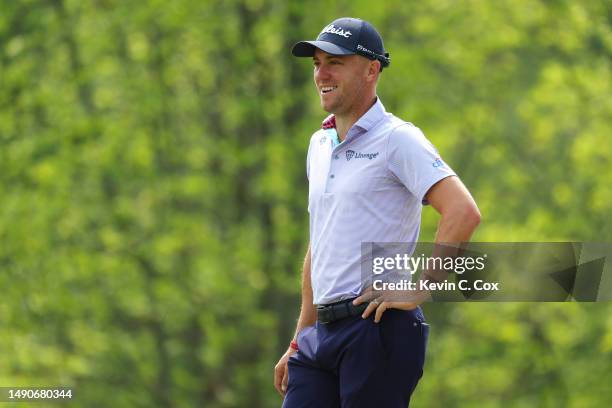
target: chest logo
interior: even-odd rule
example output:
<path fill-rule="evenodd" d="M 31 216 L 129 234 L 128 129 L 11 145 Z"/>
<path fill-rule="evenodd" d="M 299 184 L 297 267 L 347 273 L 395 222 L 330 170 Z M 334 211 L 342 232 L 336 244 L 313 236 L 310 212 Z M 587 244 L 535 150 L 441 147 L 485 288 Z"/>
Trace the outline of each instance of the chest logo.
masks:
<path fill-rule="evenodd" d="M 347 150 L 345 154 L 346 154 L 346 160 L 349 161 L 354 158 L 355 159 L 366 159 L 371 160 L 377 157 L 379 153 L 380 152 L 372 153 L 365 153 L 357 152 L 353 150 Z"/>

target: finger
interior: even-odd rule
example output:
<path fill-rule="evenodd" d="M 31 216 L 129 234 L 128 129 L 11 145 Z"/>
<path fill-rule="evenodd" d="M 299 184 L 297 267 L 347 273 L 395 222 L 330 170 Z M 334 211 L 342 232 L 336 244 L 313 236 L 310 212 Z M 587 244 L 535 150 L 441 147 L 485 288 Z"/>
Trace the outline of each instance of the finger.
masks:
<path fill-rule="evenodd" d="M 379 323 L 381 319 L 382 315 L 389 306 L 389 302 L 382 302 L 376 309 L 374 320 L 375 323 Z"/>
<path fill-rule="evenodd" d="M 376 309 L 378 305 L 376 303 L 372 302 L 370 302 L 362 314 L 362 318 L 365 319 Z"/>
<path fill-rule="evenodd" d="M 288 384 L 288 370 L 285 370 L 282 381 L 282 388 L 281 386 L 282 391 L 282 395 L 285 395 L 286 393 L 287 388 Z"/>
<path fill-rule="evenodd" d="M 369 296 L 367 293 L 366 293 L 354 299 L 352 303 L 354 304 L 352 305 L 358 305 L 368 300 Z"/>
<path fill-rule="evenodd" d="M 410 302 L 388 302 L 387 308 L 393 308 L 403 310 L 411 310 L 415 309 L 418 305 L 418 304 Z"/>
<path fill-rule="evenodd" d="M 283 377 L 283 373 L 281 371 L 281 367 L 276 366 L 275 370 L 274 381 L 274 386 L 277 391 L 282 396 L 284 395 L 281 386 L 282 381 Z"/>
<path fill-rule="evenodd" d="M 367 288 L 366 290 L 362 292 L 362 294 L 355 299 L 353 300 L 353 304 L 356 305 L 366 302 L 372 299 L 373 299 L 374 295 L 372 288 Z"/>

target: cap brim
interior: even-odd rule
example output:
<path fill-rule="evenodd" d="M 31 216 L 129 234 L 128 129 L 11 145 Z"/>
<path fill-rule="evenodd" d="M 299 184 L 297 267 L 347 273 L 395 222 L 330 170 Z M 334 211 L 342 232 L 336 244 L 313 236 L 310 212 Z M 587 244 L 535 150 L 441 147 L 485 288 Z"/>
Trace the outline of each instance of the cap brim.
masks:
<path fill-rule="evenodd" d="M 302 41 L 295 44 L 292 49 L 292 54 L 297 57 L 310 57 L 314 56 L 315 50 L 317 48 L 323 51 L 333 55 L 347 55 L 356 54 L 354 52 L 330 42 L 322 41 Z"/>

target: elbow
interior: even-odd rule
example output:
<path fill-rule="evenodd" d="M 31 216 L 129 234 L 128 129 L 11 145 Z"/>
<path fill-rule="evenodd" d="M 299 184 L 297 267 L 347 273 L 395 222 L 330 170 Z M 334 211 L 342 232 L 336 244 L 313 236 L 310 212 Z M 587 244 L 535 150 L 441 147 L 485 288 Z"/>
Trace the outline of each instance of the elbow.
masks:
<path fill-rule="evenodd" d="M 446 218 L 455 225 L 460 226 L 464 229 L 471 231 L 475 230 L 481 221 L 481 214 L 479 209 L 473 200 L 469 200 L 461 203 L 456 203 L 448 208 L 447 211 L 442 213 L 443 218 Z"/>
<path fill-rule="evenodd" d="M 462 216 L 463 222 L 467 224 L 473 231 L 477 228 L 481 221 L 481 215 L 480 211 L 475 202 L 471 201 L 473 202 L 467 204 L 463 206 L 462 212 Z"/>

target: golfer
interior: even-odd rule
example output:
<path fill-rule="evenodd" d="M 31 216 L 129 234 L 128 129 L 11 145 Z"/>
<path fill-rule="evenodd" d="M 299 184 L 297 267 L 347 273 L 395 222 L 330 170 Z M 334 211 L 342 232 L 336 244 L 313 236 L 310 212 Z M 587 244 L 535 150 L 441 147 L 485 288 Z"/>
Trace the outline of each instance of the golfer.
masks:
<path fill-rule="evenodd" d="M 283 408 L 403 408 L 408 406 L 411 395 L 423 373 L 428 328 L 418 303 L 369 298 L 366 294 L 361 272 L 361 242 L 417 242 L 423 205 L 429 204 L 441 215 L 435 242 L 467 242 L 480 221 L 480 213 L 470 193 L 418 127 L 387 112 L 376 92 L 377 83 L 384 69 L 391 64 L 379 33 L 369 22 L 354 18 L 340 18 L 323 28 L 316 40 L 299 42 L 291 49 L 294 56 L 311 58 L 314 66 L 314 83 L 323 109 L 330 114 L 311 138 L 307 158 L 307 172 L 309 183 L 310 244 L 304 260 L 301 309 L 294 338 L 275 367 L 274 385 L 283 398 Z"/>

